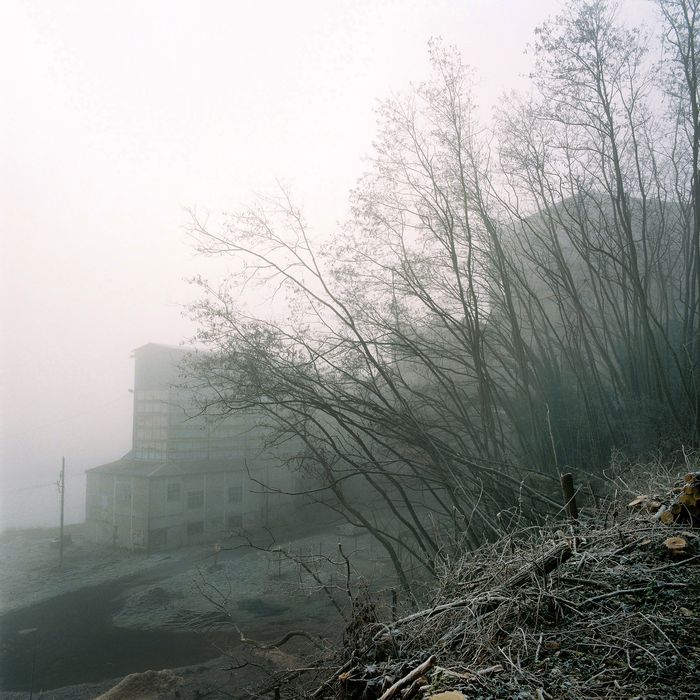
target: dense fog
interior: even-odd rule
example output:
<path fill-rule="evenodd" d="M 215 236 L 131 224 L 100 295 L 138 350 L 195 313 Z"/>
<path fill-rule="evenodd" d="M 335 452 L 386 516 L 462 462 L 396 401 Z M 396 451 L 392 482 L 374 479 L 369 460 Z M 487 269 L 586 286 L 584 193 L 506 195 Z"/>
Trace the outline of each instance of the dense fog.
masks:
<path fill-rule="evenodd" d="M 9 1 L 0 6 L 0 557 L 0 695 L 67 698 L 400 697 L 684 697 L 700 656 L 690 602 L 700 596 L 696 528 L 700 520 L 700 88 L 700 0 L 314 0 Z"/>
<path fill-rule="evenodd" d="M 216 278 L 224 264 L 196 256 L 184 230 L 191 207 L 215 224 L 220 213 L 275 187 L 276 177 L 290 185 L 317 235 L 331 235 L 346 215 L 347 193 L 362 173 L 375 131 L 375 102 L 428 75 L 427 39 L 434 35 L 455 46 L 478 72 L 477 91 L 481 111 L 487 115 L 503 90 L 521 87 L 531 59 L 524 52 L 533 27 L 559 6 L 557 2 L 444 2 L 244 3 L 122 3 L 118 4 L 5 2 L 0 13 L 0 81 L 5 99 L 0 134 L 1 254 L 2 434 L 0 456 L 2 471 L 2 528 L 55 524 L 59 513 L 55 483 L 63 455 L 67 465 L 66 517 L 79 522 L 83 511 L 83 470 L 121 456 L 131 445 L 132 350 L 149 341 L 180 344 L 195 332 L 181 308 L 197 294 L 184 280 L 198 274 Z M 646 2 L 628 2 L 625 13 L 652 16 Z"/>

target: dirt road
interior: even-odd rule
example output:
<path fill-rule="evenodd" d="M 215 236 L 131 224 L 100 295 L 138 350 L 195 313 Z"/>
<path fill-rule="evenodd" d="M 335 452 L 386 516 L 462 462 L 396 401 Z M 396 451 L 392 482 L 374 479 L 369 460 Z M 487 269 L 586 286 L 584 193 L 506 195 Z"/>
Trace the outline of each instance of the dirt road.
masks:
<path fill-rule="evenodd" d="M 9 691 L 35 691 L 118 678 L 137 671 L 190 666 L 221 656 L 223 649 L 242 654 L 238 628 L 250 639 L 270 642 L 293 628 L 329 638 L 337 634 L 339 618 L 314 580 L 303 581 L 298 565 L 279 555 L 244 548 L 221 552 L 214 563 L 211 545 L 150 556 L 96 550 L 76 532 L 64 569 L 59 572 L 49 545 L 51 532 L 18 533 L 0 542 L 2 603 L 0 618 L 0 697 L 14 697 Z M 321 533 L 287 543 L 296 552 L 314 552 L 314 560 L 336 548 L 339 539 L 345 539 L 345 551 L 357 550 L 357 537 L 338 538 L 337 533 Z M 190 621 L 213 610 L 211 602 L 202 596 L 202 584 L 226 594 L 228 618 L 219 611 L 219 619 L 225 622 L 213 631 L 195 631 Z M 93 697 L 86 690 L 84 694 L 41 694 L 41 698 Z"/>

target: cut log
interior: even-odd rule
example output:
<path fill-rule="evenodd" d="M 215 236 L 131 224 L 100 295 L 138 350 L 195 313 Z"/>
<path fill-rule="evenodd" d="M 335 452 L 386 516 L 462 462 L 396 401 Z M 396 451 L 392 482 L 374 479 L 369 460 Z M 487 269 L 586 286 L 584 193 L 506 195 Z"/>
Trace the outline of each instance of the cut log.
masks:
<path fill-rule="evenodd" d="M 683 505 L 690 507 L 695 506 L 698 500 L 698 497 L 691 493 L 682 493 L 679 497 L 679 502 Z"/>
<path fill-rule="evenodd" d="M 680 537 L 671 537 L 666 539 L 663 543 L 666 548 L 674 555 L 680 555 L 685 553 L 687 549 L 687 542 L 684 538 Z"/>
<path fill-rule="evenodd" d="M 684 484 L 674 487 L 673 496 L 667 504 L 662 505 L 656 513 L 655 518 L 665 524 L 682 523 L 689 523 L 695 526 L 700 518 L 700 472 L 694 472 L 684 475 Z M 640 507 L 640 496 L 630 503 L 636 507 Z"/>
<path fill-rule="evenodd" d="M 674 523 L 674 514 L 670 509 L 666 508 L 661 514 L 660 519 L 661 522 L 668 525 Z"/>

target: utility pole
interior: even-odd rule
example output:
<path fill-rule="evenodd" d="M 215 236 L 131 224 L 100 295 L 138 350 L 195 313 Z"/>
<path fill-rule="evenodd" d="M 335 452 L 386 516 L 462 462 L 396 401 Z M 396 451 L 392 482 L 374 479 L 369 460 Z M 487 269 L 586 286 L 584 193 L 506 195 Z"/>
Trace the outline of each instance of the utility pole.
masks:
<path fill-rule="evenodd" d="M 60 523 L 59 546 L 59 568 L 62 568 L 63 564 L 64 533 L 64 504 L 65 482 L 65 457 L 63 457 L 59 484 L 60 500 Z"/>

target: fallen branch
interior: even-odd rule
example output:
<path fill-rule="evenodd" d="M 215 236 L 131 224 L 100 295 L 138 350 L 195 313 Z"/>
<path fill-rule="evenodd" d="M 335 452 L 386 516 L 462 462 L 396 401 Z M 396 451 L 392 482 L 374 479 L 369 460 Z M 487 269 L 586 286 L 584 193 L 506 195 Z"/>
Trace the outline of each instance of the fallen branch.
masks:
<path fill-rule="evenodd" d="M 396 693 L 426 673 L 436 662 L 436 656 L 432 655 L 425 661 L 405 676 L 397 681 L 385 691 L 379 699 L 380 700 L 388 700 L 396 695 Z"/>
<path fill-rule="evenodd" d="M 353 667 L 355 658 L 354 653 L 349 660 L 326 680 L 312 693 L 310 697 L 313 698 L 319 697 L 323 691 L 332 686 L 332 683 L 342 674 L 346 672 Z"/>
<path fill-rule="evenodd" d="M 239 634 L 241 643 L 249 645 L 263 651 L 268 650 L 277 649 L 295 637 L 301 637 L 306 639 L 319 649 L 323 650 L 324 646 L 321 641 L 303 630 L 293 630 L 288 632 L 276 641 L 268 643 L 264 643 L 253 639 L 247 638 L 237 624 L 233 623 L 233 625 Z"/>
<path fill-rule="evenodd" d="M 653 572 L 657 572 L 662 571 L 686 564 L 694 560 L 700 559 L 700 555 L 696 555 L 694 556 L 688 557 L 679 561 L 675 562 L 662 566 L 654 568 L 649 571 Z"/>
<path fill-rule="evenodd" d="M 429 617 L 460 607 L 473 606 L 476 614 L 483 612 L 494 603 L 498 604 L 509 599 L 497 594 L 503 593 L 508 589 L 520 587 L 530 579 L 532 575 L 546 576 L 572 556 L 572 548 L 568 542 L 563 542 L 556 545 L 547 552 L 509 578 L 500 586 L 480 600 L 474 596 L 459 599 L 411 614 L 396 621 L 393 626 L 399 626 L 422 618 Z M 375 635 L 375 641 L 381 636 L 382 632 Z"/>
<path fill-rule="evenodd" d="M 570 542 L 561 542 L 530 564 L 526 566 L 517 573 L 509 578 L 502 586 L 503 589 L 518 587 L 528 581 L 532 575 L 546 576 L 566 561 L 572 556 L 573 552 Z"/>

